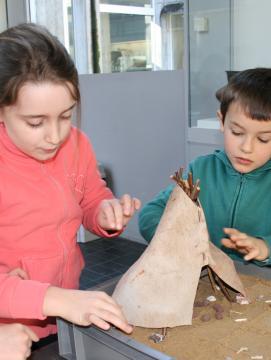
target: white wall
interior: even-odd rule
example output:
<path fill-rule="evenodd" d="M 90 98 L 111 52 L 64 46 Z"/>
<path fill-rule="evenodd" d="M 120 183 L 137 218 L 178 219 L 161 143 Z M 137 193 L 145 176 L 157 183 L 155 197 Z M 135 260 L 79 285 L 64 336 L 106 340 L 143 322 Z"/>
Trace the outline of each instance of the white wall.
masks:
<path fill-rule="evenodd" d="M 242 70 L 249 68 L 261 66 L 271 67 L 271 48 L 270 44 L 271 28 L 271 23 L 270 19 L 271 13 L 271 0 L 233 0 L 233 57 L 232 62 L 234 70 Z"/>

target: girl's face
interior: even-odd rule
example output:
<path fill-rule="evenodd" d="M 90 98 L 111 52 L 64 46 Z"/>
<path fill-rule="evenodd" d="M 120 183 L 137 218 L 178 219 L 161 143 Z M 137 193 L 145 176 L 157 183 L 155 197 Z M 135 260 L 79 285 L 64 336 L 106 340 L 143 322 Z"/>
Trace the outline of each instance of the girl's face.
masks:
<path fill-rule="evenodd" d="M 221 114 L 217 113 L 220 119 L 221 130 L 224 134 L 224 141 L 225 151 L 235 170 L 241 173 L 248 173 L 264 165 L 267 161 L 271 159 L 271 121 L 261 121 L 252 119 L 247 117 L 240 105 L 237 103 L 232 103 L 229 108 L 225 118 L 224 125 L 221 120 Z"/>
<path fill-rule="evenodd" d="M 77 102 L 72 97 L 68 87 L 70 84 L 64 85 L 48 82 L 33 83 L 29 82 L 22 86 L 19 91 L 16 103 L 12 105 L 0 108 L 0 122 L 4 123 L 7 133 L 12 141 L 21 151 L 35 159 L 41 161 L 49 160 L 54 157 L 59 149 L 70 133 L 72 112 Z"/>

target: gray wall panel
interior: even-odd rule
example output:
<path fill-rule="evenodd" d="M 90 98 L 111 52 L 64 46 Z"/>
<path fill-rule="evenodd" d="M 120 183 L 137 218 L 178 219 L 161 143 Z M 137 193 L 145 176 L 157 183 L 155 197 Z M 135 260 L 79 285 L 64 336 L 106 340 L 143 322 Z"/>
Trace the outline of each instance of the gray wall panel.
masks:
<path fill-rule="evenodd" d="M 90 138 L 95 150 L 98 159 L 105 167 L 112 178 L 114 191 L 117 197 L 127 192 L 140 198 L 143 203 L 149 200 L 160 190 L 170 183 L 169 176 L 180 166 L 185 165 L 185 130 L 186 124 L 184 106 L 184 91 L 183 70 L 175 71 L 122 73 L 114 74 L 102 74 L 80 75 L 80 82 L 82 97 L 82 128 Z M 137 228 L 137 215 L 128 226 L 124 235 L 133 240 L 142 241 Z"/>

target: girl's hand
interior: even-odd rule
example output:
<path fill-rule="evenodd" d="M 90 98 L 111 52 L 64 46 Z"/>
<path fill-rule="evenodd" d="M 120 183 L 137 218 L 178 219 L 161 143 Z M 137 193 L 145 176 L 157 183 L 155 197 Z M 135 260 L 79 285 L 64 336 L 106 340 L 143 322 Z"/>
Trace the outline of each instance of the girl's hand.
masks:
<path fill-rule="evenodd" d="M 131 333 L 133 328 L 127 322 L 119 305 L 110 296 L 103 292 L 97 291 L 85 291 L 65 289 L 54 287 L 49 287 L 47 290 L 43 306 L 43 312 L 45 316 L 59 316 L 73 323 L 83 326 L 87 326 L 94 324 L 104 330 L 108 330 L 112 324 L 127 333 Z"/>
<path fill-rule="evenodd" d="M 38 341 L 39 339 L 35 333 L 28 327 L 21 324 L 8 324 L 4 325 L 0 325 L 0 360 L 23 360 L 29 357 L 31 353 L 31 349 L 32 341 Z"/>
<path fill-rule="evenodd" d="M 105 230 L 116 231 L 122 230 L 127 224 L 133 215 L 134 215 L 135 211 L 139 209 L 141 204 L 137 198 L 131 198 L 129 194 L 125 194 L 119 199 L 114 199 L 104 200 L 101 202 L 99 211 L 97 219 L 100 227 Z"/>
<path fill-rule="evenodd" d="M 17 276 L 21 278 L 23 280 L 27 280 L 29 279 L 28 275 L 23 269 L 19 268 L 16 268 L 14 269 L 9 272 L 8 271 L 8 275 L 13 276 Z M 1 360 L 1 357 L 0 359 Z"/>
<path fill-rule="evenodd" d="M 269 257 L 269 250 L 266 244 L 263 240 L 250 236 L 235 229 L 231 228 L 224 228 L 224 232 L 230 237 L 226 238 L 223 238 L 221 241 L 224 246 L 235 250 L 243 254 L 247 254 L 243 257 L 247 261 L 254 259 L 257 260 L 262 261 Z"/>

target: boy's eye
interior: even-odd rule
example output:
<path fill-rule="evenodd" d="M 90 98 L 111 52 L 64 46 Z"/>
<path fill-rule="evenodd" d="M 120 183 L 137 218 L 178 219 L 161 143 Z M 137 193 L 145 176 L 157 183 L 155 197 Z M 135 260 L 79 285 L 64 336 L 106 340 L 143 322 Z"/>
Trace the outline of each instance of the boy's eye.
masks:
<path fill-rule="evenodd" d="M 239 136 L 242 135 L 242 132 L 238 131 L 232 129 L 231 131 L 233 135 Z"/>
<path fill-rule="evenodd" d="M 267 143 L 271 140 L 270 139 L 266 139 L 258 138 L 258 140 L 262 143 Z"/>

